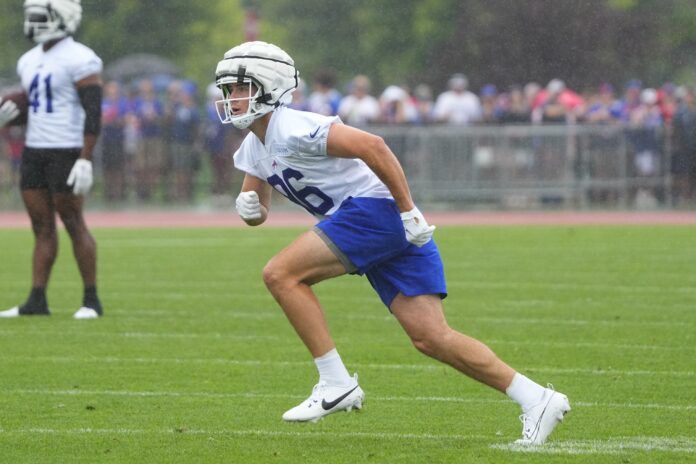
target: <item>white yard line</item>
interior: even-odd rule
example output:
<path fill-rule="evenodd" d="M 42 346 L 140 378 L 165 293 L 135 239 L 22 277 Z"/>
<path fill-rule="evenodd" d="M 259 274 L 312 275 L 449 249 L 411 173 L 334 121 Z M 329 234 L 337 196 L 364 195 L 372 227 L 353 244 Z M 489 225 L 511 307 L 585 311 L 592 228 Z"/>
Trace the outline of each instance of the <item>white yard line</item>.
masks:
<path fill-rule="evenodd" d="M 642 294 L 663 294 L 667 292 L 674 294 L 683 294 L 690 295 L 696 293 L 696 287 L 691 286 L 619 285 L 597 283 L 557 282 L 508 281 L 502 282 L 479 280 L 459 280 L 448 282 L 448 287 L 460 289 L 499 289 L 522 290 L 531 288 L 545 290 L 572 291 L 587 291 L 595 295 L 599 290 L 613 294 L 617 293 L 627 293 L 631 295 Z M 154 281 L 147 282 L 148 289 L 167 288 L 181 288 L 181 283 L 174 281 Z M 212 281 L 208 280 L 200 283 L 199 287 L 212 287 L 218 289 L 232 289 L 231 285 L 224 281 Z M 122 284 L 126 286 L 142 286 L 142 282 L 121 279 L 114 281 L 114 285 Z M 367 292 L 363 295 L 357 295 L 361 299 L 368 299 L 375 302 L 377 297 Z M 3 282 L 3 286 L 11 284 L 25 284 L 24 280 L 14 280 L 10 278 L 7 282 Z M 189 282 L 183 284 L 188 288 L 195 290 L 197 284 Z M 144 292 L 132 288 L 128 291 L 140 293 Z M 63 283 L 61 279 L 52 284 Z"/>
<path fill-rule="evenodd" d="M 550 290 L 593 291 L 591 292 L 604 291 L 612 293 L 631 293 L 629 294 L 655 293 L 662 294 L 666 292 L 684 294 L 691 294 L 696 293 L 696 287 L 688 286 L 673 286 L 625 285 L 591 284 L 573 283 L 537 282 L 524 281 L 524 282 L 507 281 L 503 282 L 481 281 L 472 281 L 460 280 L 458 281 L 448 282 L 448 287 L 457 288 L 473 288 L 508 289 L 517 290 L 533 288 Z"/>
<path fill-rule="evenodd" d="M 687 321 L 645 320 L 597 320 L 547 317 L 491 317 L 462 314 L 452 311 L 446 311 L 448 318 L 465 318 L 467 322 L 485 322 L 497 324 L 532 325 L 558 325 L 585 326 L 589 327 L 598 326 L 621 327 L 629 326 L 662 327 L 672 327 L 681 328 L 694 326 L 694 324 Z M 119 317 L 145 317 L 149 316 L 188 317 L 192 316 L 192 311 L 184 310 L 158 310 L 134 309 L 127 312 L 118 312 Z M 281 320 L 285 317 L 280 309 L 273 311 L 241 311 L 231 308 L 223 313 L 225 317 L 257 319 L 277 318 Z M 356 320 L 381 321 L 394 321 L 394 317 L 385 312 L 381 314 L 359 314 L 334 312 L 327 314 L 329 318 Z M 182 297 L 191 298 L 187 294 L 181 293 Z M 560 309 L 557 313 L 562 314 L 564 310 Z M 266 299 L 265 295 L 259 299 Z M 200 295 L 209 295 L 208 292 Z"/>
<path fill-rule="evenodd" d="M 0 365 L 3 361 L 14 360 L 32 362 L 72 363 L 78 364 L 83 363 L 110 363 L 114 364 L 123 363 L 156 364 L 196 364 L 256 366 L 274 366 L 281 367 L 308 366 L 306 361 L 284 361 L 218 358 L 161 358 L 139 357 L 135 358 L 108 356 L 75 357 L 71 356 L 22 356 L 4 355 L 0 360 Z M 562 368 L 533 366 L 520 368 L 520 371 L 527 371 L 560 374 L 569 374 L 603 376 L 607 375 L 632 376 L 690 377 L 696 377 L 696 371 L 670 371 L 601 369 L 573 368 Z M 382 370 L 434 370 L 449 369 L 445 365 L 433 363 L 429 364 L 397 364 L 361 363 L 354 363 L 355 367 Z"/>
<path fill-rule="evenodd" d="M 257 393 L 253 392 L 224 393 L 206 392 L 141 391 L 115 390 L 85 390 L 73 389 L 61 390 L 39 389 L 11 389 L 2 392 L 9 395 L 19 395 L 68 396 L 112 396 L 135 397 L 159 397 L 232 399 L 237 398 L 282 399 L 301 399 L 302 395 Z M 509 399 L 493 399 L 461 397 L 418 396 L 414 397 L 404 396 L 384 396 L 370 395 L 370 400 L 381 401 L 433 403 L 431 402 L 450 403 L 481 404 L 512 404 Z M 642 403 L 588 402 L 576 401 L 571 404 L 575 407 L 626 409 L 644 409 L 649 410 L 654 409 L 676 411 L 696 411 L 696 405 L 677 405 L 650 403 Z"/>
<path fill-rule="evenodd" d="M 338 432 L 316 431 L 299 432 L 294 431 L 258 430 L 251 429 L 245 430 L 231 430 L 219 429 L 213 430 L 177 428 L 167 429 L 154 429 L 150 430 L 121 428 L 110 429 L 90 428 L 63 429 L 45 428 L 0 429 L 0 434 L 12 434 L 29 435 L 34 434 L 57 435 L 80 435 L 87 434 L 124 435 L 156 435 L 183 434 L 220 436 L 230 435 L 235 436 L 256 436 L 279 437 L 289 437 L 310 439 L 318 437 L 382 439 L 421 440 L 453 440 L 457 441 L 490 440 L 490 436 L 482 435 L 411 433 L 377 432 Z"/>
<path fill-rule="evenodd" d="M 601 343 L 591 342 L 572 341 L 568 342 L 544 341 L 539 340 L 529 341 L 518 341 L 491 339 L 486 339 L 486 343 L 490 344 L 499 345 L 526 346 L 540 346 L 554 348 L 595 348 L 602 349 L 633 350 L 647 350 L 651 351 L 668 350 L 683 352 L 687 352 L 696 351 L 696 347 L 684 346 L 683 347 L 675 346 L 640 344 Z"/>
<path fill-rule="evenodd" d="M 223 436 L 239 436 L 276 437 L 306 439 L 313 439 L 317 437 L 350 438 L 376 440 L 388 439 L 438 441 L 468 441 L 491 442 L 491 435 L 467 434 L 398 433 L 394 432 L 341 432 L 319 431 L 288 431 L 253 429 L 239 430 L 217 429 L 213 430 L 176 428 L 166 429 L 90 428 L 57 429 L 53 428 L 36 428 L 4 429 L 0 428 L 0 434 L 13 435 L 180 435 Z M 635 452 L 648 453 L 655 452 L 677 454 L 696 454 L 696 441 L 690 438 L 636 437 L 627 437 L 602 440 L 580 440 L 552 441 L 543 446 L 527 447 L 511 444 L 495 443 L 488 446 L 494 450 L 524 453 L 581 455 L 596 454 L 627 454 Z"/>
<path fill-rule="evenodd" d="M 280 340 L 279 336 L 253 334 L 243 335 L 228 333 L 211 332 L 201 333 L 161 332 L 135 332 L 127 331 L 125 332 L 113 331 L 108 332 L 56 330 L 49 330 L 47 331 L 31 329 L 33 330 L 22 331 L 0 330 L 0 335 L 8 336 L 29 335 L 83 336 L 103 338 L 110 337 L 137 338 L 155 338 L 210 339 L 243 340 L 247 341 L 254 340 Z"/>
<path fill-rule="evenodd" d="M 270 335 L 262 335 L 254 334 L 242 335 L 231 333 L 210 332 L 192 333 L 170 332 L 157 332 L 111 331 L 107 332 L 101 331 L 55 330 L 38 330 L 32 327 L 28 330 L 21 329 L 17 330 L 0 330 L 0 335 L 9 336 L 42 335 L 76 336 L 105 337 L 143 338 L 172 338 L 193 339 L 202 338 L 207 339 L 252 340 L 281 340 L 281 337 Z M 486 339 L 487 343 L 492 345 L 535 346 L 554 348 L 587 348 L 625 350 L 639 350 L 658 351 L 663 350 L 685 352 L 696 351 L 696 347 L 684 346 L 685 347 L 660 345 L 640 344 L 601 343 L 576 341 L 564 342 L 536 340 L 528 341 L 521 341 L 494 339 Z"/>
<path fill-rule="evenodd" d="M 680 453 L 692 454 L 696 452 L 696 439 L 685 437 L 672 438 L 658 437 L 623 437 L 621 438 L 612 438 L 605 440 L 577 440 L 551 441 L 543 446 L 528 447 L 512 444 L 493 444 L 489 446 L 493 449 L 522 453 L 553 454 L 584 455 L 593 454 L 624 454 L 632 452 L 647 452 Z"/>

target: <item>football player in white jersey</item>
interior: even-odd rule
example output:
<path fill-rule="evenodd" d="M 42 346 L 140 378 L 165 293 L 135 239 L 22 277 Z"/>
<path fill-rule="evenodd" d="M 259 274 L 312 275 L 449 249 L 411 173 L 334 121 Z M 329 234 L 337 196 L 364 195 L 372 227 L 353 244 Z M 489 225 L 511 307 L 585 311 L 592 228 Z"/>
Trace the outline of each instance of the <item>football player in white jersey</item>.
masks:
<path fill-rule="evenodd" d="M 22 159 L 20 184 L 24 203 L 30 217 L 35 240 L 33 256 L 32 289 L 26 303 L 0 313 L 0 317 L 50 314 L 46 298 L 46 288 L 57 253 L 57 240 L 55 214 L 59 215 L 71 238 L 74 253 L 84 285 L 83 303 L 73 316 L 78 319 L 92 319 L 102 315 L 102 308 L 96 291 L 96 244 L 85 223 L 82 212 L 84 196 L 90 189 L 93 181 L 91 157 L 100 130 L 102 87 L 101 75 L 102 61 L 91 49 L 73 40 L 72 35 L 80 23 L 82 11 L 80 0 L 26 0 L 24 4 L 24 33 L 37 44 L 18 60 L 17 70 L 29 102 L 26 141 Z"/>
<path fill-rule="evenodd" d="M 277 46 L 259 41 L 244 43 L 228 51 L 217 65 L 216 82 L 225 96 L 217 104 L 221 121 L 251 130 L 234 156 L 235 166 L 245 172 L 242 188 L 236 202 L 237 211 L 248 225 L 257 226 L 266 221 L 273 189 L 312 213 L 320 221 L 313 229 L 303 234 L 269 261 L 262 272 L 265 284 L 314 358 L 319 374 L 319 380 L 308 399 L 282 414 L 285 421 L 314 421 L 334 412 L 362 407 L 364 396 L 356 375 L 350 376 L 335 347 L 319 302 L 311 289 L 312 284 L 348 273 L 365 274 L 380 297 L 419 350 L 473 378 L 507 394 L 522 406 L 524 423 L 522 444 L 542 444 L 570 407 L 567 396 L 543 387 L 503 363 L 486 345 L 449 327 L 445 319 L 441 300 L 447 295 L 441 258 L 432 237 L 435 227 L 429 225 L 412 200 L 406 178 L 396 157 L 380 137 L 343 124 L 340 119 L 286 108 L 299 77 L 291 57 Z"/>

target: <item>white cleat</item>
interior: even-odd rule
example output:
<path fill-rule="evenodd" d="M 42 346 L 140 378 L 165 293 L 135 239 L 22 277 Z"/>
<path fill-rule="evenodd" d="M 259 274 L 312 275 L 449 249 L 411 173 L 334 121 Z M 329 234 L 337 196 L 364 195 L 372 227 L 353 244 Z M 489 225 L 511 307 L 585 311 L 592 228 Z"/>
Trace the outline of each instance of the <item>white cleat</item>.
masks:
<path fill-rule="evenodd" d="M 328 385 L 322 381 L 315 385 L 310 397 L 297 406 L 285 412 L 282 417 L 284 421 L 308 421 L 315 422 L 327 415 L 344 410 L 349 412 L 353 409 L 361 409 L 364 398 L 364 393 L 358 384 L 358 378 L 356 373 L 349 386 L 345 387 L 334 386 Z"/>
<path fill-rule="evenodd" d="M 10 309 L 0 312 L 0 318 L 13 318 L 18 317 L 20 316 L 19 311 L 19 306 L 18 308 L 17 306 Z"/>
<path fill-rule="evenodd" d="M 21 312 L 19 305 L 10 309 L 0 312 L 0 318 L 13 318 L 29 316 L 49 316 L 50 312 L 48 309 L 39 311 L 25 310 L 25 312 Z"/>
<path fill-rule="evenodd" d="M 100 317 L 96 310 L 86 307 L 80 307 L 73 316 L 73 318 L 78 319 L 95 319 Z"/>
<path fill-rule="evenodd" d="M 520 417 L 523 424 L 522 438 L 515 441 L 515 444 L 527 446 L 538 445 L 544 444 L 547 438 L 552 432 L 558 423 L 562 422 L 565 414 L 571 410 L 567 396 L 555 391 L 551 385 L 545 390 L 542 400 L 536 405 L 523 413 Z"/>

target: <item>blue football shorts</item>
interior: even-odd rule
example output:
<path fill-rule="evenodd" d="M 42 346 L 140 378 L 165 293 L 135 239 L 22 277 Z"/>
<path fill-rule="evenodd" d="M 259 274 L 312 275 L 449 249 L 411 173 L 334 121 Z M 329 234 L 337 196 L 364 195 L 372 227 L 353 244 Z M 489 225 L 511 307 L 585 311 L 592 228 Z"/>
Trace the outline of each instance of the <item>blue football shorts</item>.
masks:
<path fill-rule="evenodd" d="M 443 266 L 439 251 L 434 241 L 430 241 L 422 247 L 417 247 L 406 240 L 405 234 L 399 211 L 393 199 L 379 198 L 350 198 L 345 200 L 334 214 L 317 224 L 314 229 L 344 265 L 349 273 L 366 276 L 384 304 L 389 308 L 398 293 L 408 296 L 436 294 L 444 299 L 447 295 Z"/>

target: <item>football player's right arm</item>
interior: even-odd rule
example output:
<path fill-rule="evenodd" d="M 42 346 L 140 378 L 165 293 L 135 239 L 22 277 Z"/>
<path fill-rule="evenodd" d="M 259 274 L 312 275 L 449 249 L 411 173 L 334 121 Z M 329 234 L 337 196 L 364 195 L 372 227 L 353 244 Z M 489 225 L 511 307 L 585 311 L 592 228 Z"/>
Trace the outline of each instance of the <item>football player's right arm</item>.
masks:
<path fill-rule="evenodd" d="M 242 186 L 241 191 L 236 200 L 236 210 L 247 225 L 254 226 L 260 225 L 266 220 L 270 206 L 270 201 L 272 192 L 272 188 L 266 181 L 246 173 Z"/>

